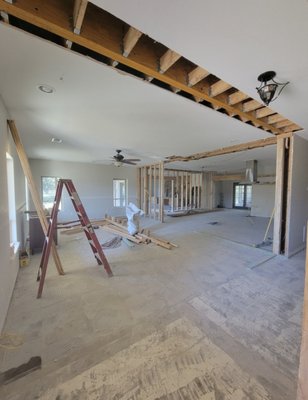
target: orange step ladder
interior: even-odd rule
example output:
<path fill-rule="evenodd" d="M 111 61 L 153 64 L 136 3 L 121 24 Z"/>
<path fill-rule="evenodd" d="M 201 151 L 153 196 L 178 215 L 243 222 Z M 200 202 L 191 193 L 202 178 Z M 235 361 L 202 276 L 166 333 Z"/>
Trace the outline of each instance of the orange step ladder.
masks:
<path fill-rule="evenodd" d="M 57 227 L 57 216 L 63 188 L 65 186 L 72 201 L 74 207 L 94 255 L 98 264 L 103 266 L 109 277 L 113 276 L 113 274 L 107 259 L 104 254 L 101 246 L 98 240 L 93 227 L 88 217 L 81 201 L 78 195 L 72 180 L 68 179 L 60 179 L 58 182 L 57 188 L 48 228 L 44 243 L 41 260 L 38 272 L 37 279 L 40 283 L 38 289 L 37 298 L 40 298 L 42 294 L 50 253 L 55 230 Z"/>

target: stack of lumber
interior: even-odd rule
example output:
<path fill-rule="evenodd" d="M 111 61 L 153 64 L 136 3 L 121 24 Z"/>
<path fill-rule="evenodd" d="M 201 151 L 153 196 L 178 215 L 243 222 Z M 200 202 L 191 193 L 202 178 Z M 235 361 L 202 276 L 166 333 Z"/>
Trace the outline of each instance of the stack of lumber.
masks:
<path fill-rule="evenodd" d="M 143 229 L 139 232 L 134 235 L 129 234 L 127 228 L 125 219 L 117 219 L 113 217 L 106 216 L 105 219 L 91 221 L 92 227 L 100 227 L 104 230 L 115 235 L 125 238 L 136 244 L 147 244 L 152 243 L 164 248 L 170 250 L 174 247 L 178 247 L 177 245 L 166 240 L 152 235 L 149 230 Z M 60 233 L 68 235 L 78 233 L 83 231 L 82 225 L 76 225 L 75 221 L 71 221 L 74 223 L 72 225 L 66 224 L 62 224 L 59 228 L 63 229 Z"/>

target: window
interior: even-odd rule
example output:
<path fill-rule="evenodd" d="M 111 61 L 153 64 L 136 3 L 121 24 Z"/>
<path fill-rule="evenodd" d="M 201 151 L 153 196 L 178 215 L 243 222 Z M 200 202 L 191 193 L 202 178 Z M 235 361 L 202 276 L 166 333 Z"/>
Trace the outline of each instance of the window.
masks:
<path fill-rule="evenodd" d="M 61 178 L 55 177 L 41 177 L 42 198 L 43 206 L 46 209 L 52 209 L 56 192 L 58 181 Z M 59 210 L 61 210 L 61 201 L 59 205 Z"/>
<path fill-rule="evenodd" d="M 234 183 L 234 198 L 233 207 L 236 208 L 251 208 L 252 198 L 252 185 L 248 184 L 240 184 L 236 183 L 235 185 Z"/>
<path fill-rule="evenodd" d="M 127 202 L 127 189 L 126 180 L 124 179 L 114 179 L 113 182 L 113 206 L 116 207 L 125 207 Z"/>
<path fill-rule="evenodd" d="M 14 173 L 14 163 L 13 158 L 9 155 L 11 154 L 6 153 L 7 169 L 7 175 L 8 195 L 9 217 L 10 242 L 12 246 L 12 244 L 17 242 L 16 214 L 15 194 Z"/>

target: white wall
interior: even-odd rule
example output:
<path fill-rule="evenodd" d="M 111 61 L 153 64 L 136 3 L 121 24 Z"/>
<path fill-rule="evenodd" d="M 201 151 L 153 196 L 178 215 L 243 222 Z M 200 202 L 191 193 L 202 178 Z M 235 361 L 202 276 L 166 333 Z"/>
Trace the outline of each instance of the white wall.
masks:
<path fill-rule="evenodd" d="M 89 218 L 98 219 L 103 218 L 105 214 L 116 216 L 125 215 L 125 208 L 113 208 L 113 179 L 127 179 L 128 187 L 128 201 L 136 202 L 136 194 L 137 168 L 123 166 L 119 167 L 84 163 L 52 161 L 45 160 L 31 159 L 30 165 L 35 182 L 40 193 L 41 193 L 41 176 L 52 176 L 71 179 L 73 182 L 84 206 Z M 64 188 L 61 205 L 61 210 L 58 217 L 59 221 L 76 220 L 76 213 L 72 206 L 71 201 L 67 195 L 66 189 Z"/>
<path fill-rule="evenodd" d="M 223 202 L 223 207 L 226 208 L 233 208 L 233 182 L 231 181 L 223 181 L 221 184 L 221 190 Z"/>
<path fill-rule="evenodd" d="M 252 199 L 251 216 L 262 217 L 270 217 L 272 214 L 275 202 L 275 184 L 252 184 Z"/>
<path fill-rule="evenodd" d="M 296 135 L 291 139 L 290 156 L 290 163 L 291 169 L 289 179 L 288 211 L 287 214 L 287 228 L 286 247 L 285 252 L 288 257 L 305 247 L 306 226 L 308 217 L 308 141 Z"/>
<path fill-rule="evenodd" d="M 25 191 L 24 178 L 15 149 L 10 137 L 7 126 L 7 121 L 8 115 L 5 106 L 0 96 L 0 239 L 0 257 L 1 261 L 0 268 L 0 332 L 2 331 L 8 308 L 18 272 L 19 266 L 18 254 L 11 254 L 10 249 L 9 219 L 8 208 L 7 178 L 6 163 L 6 152 L 10 153 L 14 160 L 15 189 L 17 216 L 17 240 L 23 242 L 22 231 L 22 226 L 21 226 L 24 208 L 25 196 Z"/>

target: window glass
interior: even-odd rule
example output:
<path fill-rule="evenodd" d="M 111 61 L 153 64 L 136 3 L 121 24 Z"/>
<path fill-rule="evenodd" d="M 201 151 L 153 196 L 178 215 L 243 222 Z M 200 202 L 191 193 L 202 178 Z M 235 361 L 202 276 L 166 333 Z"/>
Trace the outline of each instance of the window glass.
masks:
<path fill-rule="evenodd" d="M 124 179 L 114 179 L 113 182 L 113 206 L 116 207 L 125 207 L 127 202 L 126 198 L 127 198 L 126 194 L 127 190 L 126 180 Z"/>
<path fill-rule="evenodd" d="M 43 207 L 48 210 L 52 209 L 56 192 L 57 185 L 60 178 L 56 177 L 44 177 L 44 176 L 40 179 L 42 179 L 41 183 L 42 191 L 42 197 Z M 59 205 L 59 211 L 61 208 L 61 201 Z"/>

